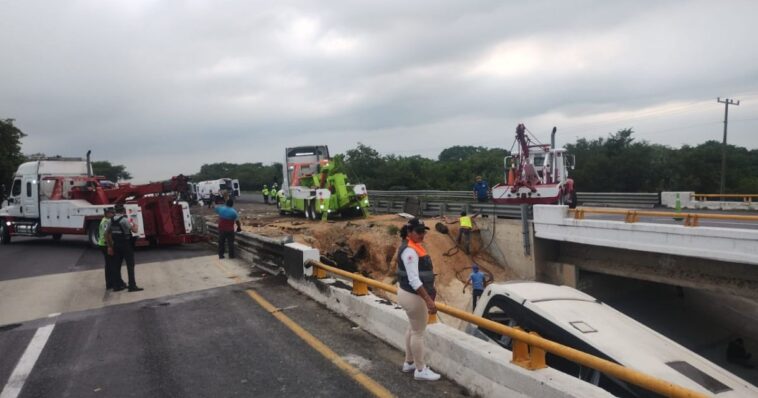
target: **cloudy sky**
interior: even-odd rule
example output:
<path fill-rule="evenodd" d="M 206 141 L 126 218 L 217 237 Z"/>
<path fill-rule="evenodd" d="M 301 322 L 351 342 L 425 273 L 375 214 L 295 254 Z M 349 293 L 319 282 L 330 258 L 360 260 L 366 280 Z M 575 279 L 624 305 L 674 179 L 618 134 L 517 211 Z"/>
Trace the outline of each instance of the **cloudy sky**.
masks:
<path fill-rule="evenodd" d="M 437 156 L 442 149 L 455 145 L 511 147 L 515 126 L 521 122 L 545 142 L 552 127 L 557 125 L 559 145 L 579 137 L 594 138 L 631 126 L 638 138 L 675 147 L 723 138 L 724 105 L 716 103 L 717 96 L 741 99 L 741 106 L 730 107 L 729 143 L 758 149 L 758 35 L 755 30 L 758 1 L 445 1 L 304 1 L 0 0 L 0 118 L 11 118 L 28 135 L 23 142 L 23 152 L 82 156 L 90 148 L 94 159 L 124 164 L 137 181 L 162 179 L 180 173 L 196 173 L 204 162 L 281 162 L 285 146 L 327 144 L 337 154 L 362 142 L 385 154 Z"/>

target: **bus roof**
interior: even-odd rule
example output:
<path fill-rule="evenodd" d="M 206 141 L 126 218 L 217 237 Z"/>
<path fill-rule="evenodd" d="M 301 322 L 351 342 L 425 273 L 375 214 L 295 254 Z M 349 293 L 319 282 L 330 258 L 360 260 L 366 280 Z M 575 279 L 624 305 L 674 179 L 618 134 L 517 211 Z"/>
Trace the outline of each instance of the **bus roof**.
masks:
<path fill-rule="evenodd" d="M 743 396 L 747 393 L 756 394 L 758 389 L 731 373 L 624 314 L 586 294 L 570 287 L 527 281 L 489 285 L 493 295 L 503 294 L 600 351 L 620 364 L 666 380 L 684 387 L 717 395 L 721 397 Z"/>

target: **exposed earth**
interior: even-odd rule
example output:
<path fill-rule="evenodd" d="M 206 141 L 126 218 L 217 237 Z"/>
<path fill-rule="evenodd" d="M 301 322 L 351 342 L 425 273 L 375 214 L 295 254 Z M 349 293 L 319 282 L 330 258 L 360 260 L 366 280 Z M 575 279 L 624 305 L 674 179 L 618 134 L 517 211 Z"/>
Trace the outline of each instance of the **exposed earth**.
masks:
<path fill-rule="evenodd" d="M 276 206 L 257 203 L 238 203 L 234 207 L 239 211 L 244 231 L 270 237 L 289 235 L 296 241 L 319 249 L 322 254 L 322 261 L 329 262 L 347 270 L 360 272 L 375 279 L 391 284 L 395 283 L 397 249 L 400 244 L 399 230 L 407 220 L 399 215 L 373 215 L 366 218 L 338 219 L 326 222 L 306 220 L 302 215 L 280 215 Z M 458 224 L 448 224 L 440 218 L 428 218 L 424 221 L 431 229 L 425 238 L 424 245 L 432 258 L 437 279 L 438 301 L 463 309 L 471 309 L 471 287 L 463 293 L 463 287 L 471 271 L 471 264 L 475 263 L 496 281 L 502 282 L 513 278 L 513 272 L 498 264 L 483 248 L 490 242 L 482 242 L 477 231 L 472 234 L 472 257 L 467 256 L 463 250 L 456 249 L 455 237 L 458 233 Z M 214 210 L 194 205 L 191 212 L 205 216 L 208 221 L 216 222 Z M 434 226 L 442 222 L 449 230 L 448 234 L 440 233 Z M 457 323 L 448 318 L 442 318 L 445 323 Z M 381 292 L 374 292 L 380 296 L 387 296 Z"/>

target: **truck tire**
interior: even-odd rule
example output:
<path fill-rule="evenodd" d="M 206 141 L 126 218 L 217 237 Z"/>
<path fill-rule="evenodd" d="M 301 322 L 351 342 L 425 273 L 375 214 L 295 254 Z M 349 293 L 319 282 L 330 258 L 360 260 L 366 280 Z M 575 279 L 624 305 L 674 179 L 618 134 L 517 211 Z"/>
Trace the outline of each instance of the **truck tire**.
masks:
<path fill-rule="evenodd" d="M 305 203 L 305 215 L 306 219 L 313 220 L 315 220 L 315 214 L 314 210 L 313 201 L 310 200 Z"/>
<path fill-rule="evenodd" d="M 11 241 L 11 236 L 6 224 L 5 225 L 5 220 L 0 220 L 0 244 L 9 244 Z"/>
<path fill-rule="evenodd" d="M 312 200 L 309 205 L 311 213 L 312 220 L 316 221 L 319 220 L 320 220 L 320 214 L 317 214 L 316 209 L 316 205 L 315 200 Z"/>
<path fill-rule="evenodd" d="M 99 232 L 99 223 L 95 222 L 90 222 L 87 226 L 87 233 L 89 244 L 94 248 L 98 248 Z"/>
<path fill-rule="evenodd" d="M 58 233 L 54 234 L 52 234 L 52 239 L 56 241 L 60 241 L 62 237 L 62 234 Z"/>

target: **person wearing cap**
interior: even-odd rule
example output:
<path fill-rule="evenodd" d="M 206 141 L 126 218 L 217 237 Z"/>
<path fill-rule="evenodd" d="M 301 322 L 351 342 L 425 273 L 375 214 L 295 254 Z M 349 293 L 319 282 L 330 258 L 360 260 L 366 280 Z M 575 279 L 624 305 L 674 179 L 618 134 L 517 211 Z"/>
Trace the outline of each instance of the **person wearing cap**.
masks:
<path fill-rule="evenodd" d="M 229 199 L 224 206 L 215 207 L 215 210 L 219 217 L 218 222 L 219 239 L 218 244 L 218 253 L 219 259 L 223 259 L 225 251 L 225 243 L 228 243 L 229 258 L 231 259 L 235 258 L 235 249 L 234 245 L 235 235 L 235 223 L 237 227 L 236 231 L 241 232 L 241 225 L 237 211 L 233 207 L 233 200 Z"/>
<path fill-rule="evenodd" d="M 487 283 L 484 273 L 480 272 L 479 268 L 477 264 L 472 264 L 472 272 L 463 288 L 464 294 L 466 288 L 470 283 L 472 286 L 472 293 L 473 297 L 472 312 L 475 311 L 478 299 L 480 298 Z"/>
<path fill-rule="evenodd" d="M 128 278 L 128 291 L 132 292 L 145 290 L 137 286 L 134 271 L 135 266 L 134 255 L 132 240 L 132 234 L 137 232 L 137 225 L 129 222 L 128 218 L 125 214 L 125 208 L 123 204 L 117 204 L 115 207 L 115 215 L 111 221 L 106 233 L 106 240 L 108 247 L 108 253 L 113 255 L 114 274 L 121 278 L 121 266 L 124 260 L 126 261 Z M 115 287 L 113 291 L 118 291 Z"/>
<path fill-rule="evenodd" d="M 399 285 L 397 296 L 398 302 L 407 314 L 409 321 L 409 326 L 405 336 L 405 361 L 402 367 L 402 371 L 407 373 L 414 372 L 415 380 L 434 381 L 440 379 L 440 375 L 432 370 L 426 365 L 424 357 L 424 336 L 429 314 L 435 314 L 437 310 L 434 300 L 436 293 L 434 283 L 435 279 L 432 261 L 429 255 L 421 244 L 428 229 L 420 219 L 414 218 L 401 228 L 400 233 L 403 240 L 397 254 L 398 268 L 397 274 Z"/>
<path fill-rule="evenodd" d="M 488 201 L 489 197 L 489 187 L 487 181 L 483 180 L 481 176 L 476 176 L 475 180 L 475 184 L 473 186 L 473 192 L 475 197 L 478 202 L 483 203 Z"/>
<path fill-rule="evenodd" d="M 106 233 L 108 229 L 115 212 L 113 207 L 104 208 L 104 215 L 99 224 L 98 245 L 104 256 L 104 272 L 105 276 L 106 290 L 112 289 L 116 291 L 119 290 L 123 290 L 126 286 L 120 275 L 121 274 L 115 275 L 113 264 L 113 256 L 108 253 L 108 249 L 106 241 Z"/>

